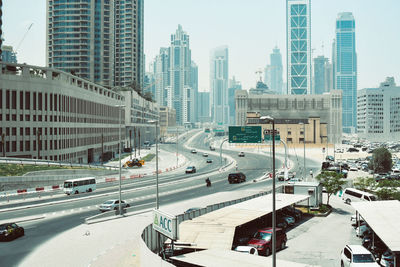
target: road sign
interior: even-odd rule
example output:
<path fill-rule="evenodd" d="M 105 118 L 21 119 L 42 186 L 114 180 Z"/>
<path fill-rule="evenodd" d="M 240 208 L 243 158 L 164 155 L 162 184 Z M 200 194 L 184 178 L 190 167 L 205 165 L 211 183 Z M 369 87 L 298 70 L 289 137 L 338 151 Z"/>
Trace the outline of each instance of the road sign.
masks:
<path fill-rule="evenodd" d="M 261 126 L 229 126 L 229 143 L 261 143 Z"/>
<path fill-rule="evenodd" d="M 173 240 L 177 240 L 179 238 L 178 233 L 178 227 L 177 220 L 176 216 L 171 215 L 156 209 L 154 209 L 153 212 L 153 229 L 170 238 Z"/>
<path fill-rule="evenodd" d="M 272 135 L 273 131 L 270 129 L 264 129 L 263 134 L 264 132 L 264 140 L 267 141 L 271 141 L 272 139 Z M 279 131 L 275 129 L 275 141 L 280 141 L 280 135 Z"/>

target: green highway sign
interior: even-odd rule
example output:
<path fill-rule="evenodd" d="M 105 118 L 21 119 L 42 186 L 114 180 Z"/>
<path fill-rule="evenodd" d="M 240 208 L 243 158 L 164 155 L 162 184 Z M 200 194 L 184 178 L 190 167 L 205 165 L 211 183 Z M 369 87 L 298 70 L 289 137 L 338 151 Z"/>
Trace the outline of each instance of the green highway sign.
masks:
<path fill-rule="evenodd" d="M 261 131 L 261 126 L 229 126 L 229 143 L 261 143 L 261 135 L 262 129 Z"/>

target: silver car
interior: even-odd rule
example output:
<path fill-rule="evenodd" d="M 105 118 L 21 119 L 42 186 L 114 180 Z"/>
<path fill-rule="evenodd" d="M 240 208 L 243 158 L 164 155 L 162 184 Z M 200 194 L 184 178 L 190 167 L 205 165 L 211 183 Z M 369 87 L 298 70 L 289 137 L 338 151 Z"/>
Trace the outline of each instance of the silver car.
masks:
<path fill-rule="evenodd" d="M 109 200 L 100 205 L 99 209 L 102 213 L 103 212 L 114 210 L 118 210 L 119 208 L 119 200 L 117 199 L 115 200 Z M 123 209 L 126 208 L 130 207 L 130 205 L 124 201 L 122 200 L 121 202 L 121 206 Z"/>

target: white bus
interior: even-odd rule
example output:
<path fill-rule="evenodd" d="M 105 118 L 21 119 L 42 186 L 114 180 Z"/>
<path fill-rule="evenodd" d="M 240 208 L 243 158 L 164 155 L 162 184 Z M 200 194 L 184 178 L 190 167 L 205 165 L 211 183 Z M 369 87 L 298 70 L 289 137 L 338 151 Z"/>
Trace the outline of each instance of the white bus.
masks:
<path fill-rule="evenodd" d="M 72 194 L 76 194 L 84 192 L 91 192 L 95 190 L 96 188 L 96 181 L 95 177 L 84 177 L 86 178 L 69 179 L 64 182 L 64 193 L 68 194 L 68 195 Z"/>
<path fill-rule="evenodd" d="M 370 193 L 362 191 L 357 189 L 351 188 L 346 188 L 343 193 L 342 195 L 342 199 L 346 204 L 350 204 L 353 200 L 355 202 L 364 201 L 376 201 L 376 196 Z"/>

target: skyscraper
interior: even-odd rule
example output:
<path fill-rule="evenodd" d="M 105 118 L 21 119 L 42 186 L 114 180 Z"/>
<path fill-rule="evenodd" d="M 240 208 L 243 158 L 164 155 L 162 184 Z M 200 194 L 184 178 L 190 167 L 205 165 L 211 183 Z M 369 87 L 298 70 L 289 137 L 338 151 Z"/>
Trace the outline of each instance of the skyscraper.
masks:
<path fill-rule="evenodd" d="M 264 81 L 271 90 L 274 91 L 279 94 L 285 94 L 286 92 L 287 91 L 283 91 L 283 83 L 282 76 L 283 72 L 282 61 L 282 57 L 279 48 L 275 47 L 270 55 L 270 65 L 267 65 L 265 73 L 265 79 Z"/>
<path fill-rule="evenodd" d="M 125 86 L 135 81 L 143 87 L 144 71 L 143 38 L 143 0 L 128 0 L 120 1 L 100 0 L 92 1 L 70 0 L 47 0 L 47 10 L 46 61 L 47 65 L 76 75 L 107 87 L 120 86 Z"/>
<path fill-rule="evenodd" d="M 329 59 L 323 56 L 319 56 L 316 58 L 314 58 L 314 74 L 313 93 L 316 94 L 322 94 L 326 92 L 329 92 L 332 88 L 331 84 L 332 78 L 331 80 L 332 72 L 332 66 L 329 62 Z"/>
<path fill-rule="evenodd" d="M 156 57 L 154 60 L 153 66 L 153 70 L 155 78 L 155 98 L 156 102 L 160 104 L 160 105 L 167 106 L 167 94 L 166 89 L 169 84 L 169 49 L 167 48 L 162 48 L 164 47 L 160 48 L 160 53 Z"/>
<path fill-rule="evenodd" d="M 237 90 L 241 90 L 242 88 L 241 82 L 237 81 L 236 80 L 234 76 L 233 77 L 233 78 L 229 80 L 228 96 L 229 114 L 229 124 L 231 125 L 235 125 L 236 121 L 235 114 L 236 107 L 235 106 L 235 91 Z"/>
<path fill-rule="evenodd" d="M 342 12 L 344 13 L 339 13 L 336 22 L 336 54 L 335 67 L 336 89 L 341 89 L 343 93 L 342 109 L 343 115 L 342 114 L 343 132 L 348 133 L 355 133 L 357 122 L 356 124 L 357 114 L 357 62 L 355 46 L 355 21 L 351 12 Z"/>
<path fill-rule="evenodd" d="M 115 27 L 114 31 L 115 35 L 115 66 L 114 70 L 115 86 L 128 86 L 134 81 L 143 87 L 143 83 L 145 70 L 144 59 L 144 32 L 143 28 L 144 24 L 144 0 L 125 0 L 123 1 L 114 1 L 115 13 Z"/>
<path fill-rule="evenodd" d="M 191 82 L 190 73 L 191 75 L 191 52 L 189 44 L 189 35 L 183 31 L 182 26 L 179 24 L 176 33 L 171 35 L 171 41 L 169 51 L 169 62 L 170 86 L 167 87 L 168 93 L 168 106 L 176 110 L 176 115 L 177 123 L 181 125 L 188 122 L 193 122 L 194 111 L 193 98 L 193 90 L 190 86 Z"/>
<path fill-rule="evenodd" d="M 199 103 L 200 104 L 198 100 L 198 68 L 197 64 L 193 61 L 191 63 L 191 74 L 190 78 L 191 78 L 190 86 L 193 90 L 193 100 L 194 108 L 193 106 L 194 111 L 197 111 L 197 107 Z M 193 112 L 193 122 L 198 122 L 198 114 L 197 112 Z"/>
<path fill-rule="evenodd" d="M 311 94 L 311 9 L 310 0 L 287 0 L 287 45 L 287 86 L 288 94 Z"/>
<path fill-rule="evenodd" d="M 211 114 L 213 122 L 220 124 L 228 124 L 229 122 L 228 90 L 228 52 L 228 46 L 221 46 L 216 48 L 211 52 L 210 65 L 210 84 L 211 92 L 210 96 L 211 110 Z"/>
<path fill-rule="evenodd" d="M 13 50 L 13 47 L 11 46 L 3 45 L 1 48 L 2 51 L 1 56 L 1 61 L 5 62 L 16 63 L 17 63 L 17 59 L 16 54 Z"/>

